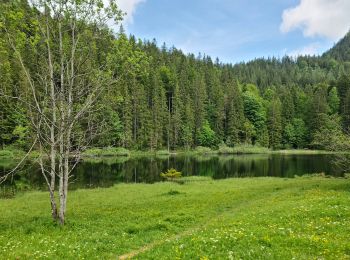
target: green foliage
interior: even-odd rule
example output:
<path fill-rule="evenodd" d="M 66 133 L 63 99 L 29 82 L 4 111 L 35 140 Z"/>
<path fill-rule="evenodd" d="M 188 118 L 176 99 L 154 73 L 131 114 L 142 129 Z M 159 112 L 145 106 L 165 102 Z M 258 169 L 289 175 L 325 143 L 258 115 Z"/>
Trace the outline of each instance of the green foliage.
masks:
<path fill-rule="evenodd" d="M 350 52 L 349 48 L 350 42 L 350 33 L 347 33 L 338 43 L 337 45 L 336 45 L 322 56 L 326 57 L 325 58 L 329 59 L 329 62 L 332 63 L 331 67 L 336 67 L 338 64 L 338 62 L 345 61 L 349 61 L 350 59 Z"/>
<path fill-rule="evenodd" d="M 243 145 L 235 146 L 233 149 L 233 153 L 238 154 L 266 154 L 271 152 L 268 148 L 254 145 L 245 144 Z"/>
<path fill-rule="evenodd" d="M 216 135 L 214 131 L 211 128 L 208 121 L 205 121 L 203 126 L 202 127 L 198 137 L 199 143 L 201 146 L 210 147 L 214 146 L 216 143 Z"/>
<path fill-rule="evenodd" d="M 244 124 L 245 120 L 244 113 L 244 106 L 242 96 L 239 87 L 236 82 L 228 83 L 228 92 L 225 106 L 226 116 L 225 114 L 226 120 L 226 135 L 227 135 L 226 139 L 226 143 L 231 146 L 236 145 L 242 142 L 244 138 L 244 131 L 245 133 Z"/>
<path fill-rule="evenodd" d="M 194 115 L 190 104 L 189 102 L 185 105 L 184 118 L 183 124 L 181 127 L 181 136 L 180 138 L 184 147 L 187 149 L 191 148 L 194 144 L 193 132 L 194 124 Z"/>
<path fill-rule="evenodd" d="M 254 128 L 249 130 L 250 127 L 247 123 L 248 128 L 246 131 L 246 137 L 248 134 L 251 136 L 251 140 L 254 145 L 256 141 L 262 145 L 268 145 L 268 135 L 266 127 L 266 110 L 263 104 L 263 100 L 260 96 L 256 89 L 256 86 L 252 85 L 247 85 L 247 90 L 243 93 L 244 111 L 246 117 L 252 124 Z"/>
<path fill-rule="evenodd" d="M 244 110 L 246 118 L 253 124 L 257 131 L 260 131 L 263 127 L 265 123 L 266 117 L 266 112 L 264 107 L 262 101 L 261 97 L 255 93 L 247 91 L 243 93 L 244 106 Z"/>
<path fill-rule="evenodd" d="M 25 147 L 27 143 L 26 136 L 27 138 L 28 132 L 28 127 L 25 127 L 21 125 L 17 125 L 19 126 L 16 126 L 12 133 L 14 138 L 16 138 L 15 145 L 21 148 Z"/>
<path fill-rule="evenodd" d="M 226 145 L 227 144 L 222 144 L 220 145 L 219 146 L 219 147 L 217 151 L 218 154 L 224 154 L 222 155 L 228 154 L 226 155 L 230 154 L 234 154 L 235 152 L 233 148 Z"/>
<path fill-rule="evenodd" d="M 105 157 L 114 156 L 128 156 L 130 155 L 130 151 L 124 148 L 117 148 L 110 147 L 106 148 L 102 148 L 104 149 L 98 148 L 92 148 L 87 150 L 83 152 L 83 156 L 90 157 L 100 157 L 107 156 Z"/>
<path fill-rule="evenodd" d="M 339 78 L 336 85 L 337 85 L 337 90 L 340 100 L 340 112 L 343 117 L 343 125 L 347 125 L 348 124 L 349 106 L 347 105 L 348 101 L 347 99 L 348 93 L 349 88 L 350 90 L 350 79 L 349 75 L 342 74 Z"/>
<path fill-rule="evenodd" d="M 260 130 L 258 134 L 255 142 L 254 145 L 265 147 L 269 147 L 269 134 L 268 129 L 266 125 L 265 124 L 261 130 Z"/>
<path fill-rule="evenodd" d="M 243 127 L 244 139 L 244 143 L 247 144 L 251 144 L 253 139 L 256 139 L 256 134 L 257 134 L 253 124 L 248 120 L 247 119 L 244 123 Z"/>
<path fill-rule="evenodd" d="M 161 155 L 166 155 L 166 156 L 170 155 L 170 152 L 167 150 L 158 150 L 160 151 L 156 151 L 156 155 L 163 156 Z"/>
<path fill-rule="evenodd" d="M 0 159 L 4 160 L 11 159 L 15 159 L 22 158 L 24 156 L 24 152 L 16 147 L 10 146 L 9 146 L 2 149 L 0 149 Z"/>
<path fill-rule="evenodd" d="M 237 145 L 233 147 L 229 147 L 224 144 L 220 145 L 218 150 L 217 151 L 218 154 L 226 155 L 233 154 L 267 154 L 272 152 L 268 149 L 268 148 L 260 146 L 254 145 L 245 144 Z"/>
<path fill-rule="evenodd" d="M 76 126 L 73 143 L 80 143 L 84 138 L 94 147 L 123 147 L 127 149 L 156 151 L 167 147 L 172 150 L 181 149 L 189 149 L 201 146 L 213 147 L 223 142 L 231 147 L 247 144 L 259 145 L 273 148 L 288 147 L 300 148 L 309 147 L 313 141 L 313 136 L 320 133 L 324 124 L 324 115 L 339 115 L 344 135 L 350 127 L 350 65 L 348 45 L 349 35 L 321 57 L 300 57 L 293 59 L 289 57 L 261 59 L 233 65 L 224 64 L 205 56 L 186 55 L 176 48 L 158 47 L 156 41 L 139 40 L 133 35 L 127 36 L 122 26 L 117 36 L 104 28 L 99 28 L 99 39 L 90 37 L 96 28 L 82 19 L 79 24 L 85 30 L 78 49 L 79 55 L 89 58 L 84 66 L 95 68 L 89 78 L 87 84 L 94 84 L 94 79 L 116 77 L 118 78 L 107 91 L 97 96 L 97 102 L 89 114 L 90 118 Z M 43 60 L 38 58 L 38 53 L 46 55 L 46 45 L 42 38 L 37 13 L 26 1 L 5 1 L 0 4 L 0 26 L 7 29 L 11 36 L 12 42 L 24 58 L 25 65 L 33 75 L 41 75 L 42 69 L 47 69 Z M 24 110 L 21 102 L 1 98 L 0 107 L 0 144 L 4 146 L 13 144 L 20 148 L 28 148 L 33 138 L 33 130 L 28 119 L 29 114 Z M 15 94 L 22 98 L 27 95 L 25 88 L 27 80 L 5 34 L 5 30 L 0 30 L 0 88 L 7 95 Z M 70 35 L 64 33 L 64 51 L 71 49 Z M 121 17 L 121 12 L 113 5 L 109 11 L 118 21 Z M 38 96 L 42 102 L 47 102 L 45 88 L 38 88 Z M 94 19 L 98 19 L 102 9 L 93 10 Z M 77 1 L 80 7 L 88 5 L 87 1 Z M 58 62 L 54 56 L 54 69 L 57 74 Z M 60 47 L 52 41 L 52 49 L 56 51 Z M 49 24 L 57 29 L 53 19 Z M 102 7 L 102 2 L 98 1 L 93 3 Z M 301 119 L 304 123 L 297 122 L 293 119 Z"/>
<path fill-rule="evenodd" d="M 277 97 L 277 99 L 273 99 L 270 104 L 268 111 L 268 120 L 267 120 L 269 132 L 269 141 L 270 147 L 275 148 L 279 147 L 281 143 L 282 137 L 282 106 L 280 101 Z"/>
<path fill-rule="evenodd" d="M 333 87 L 330 91 L 328 95 L 328 102 L 330 109 L 331 114 L 334 114 L 339 112 L 340 104 L 340 99 L 338 95 L 338 92 L 336 87 Z"/>
<path fill-rule="evenodd" d="M 172 168 L 170 169 L 169 169 L 165 172 L 160 174 L 161 177 L 166 179 L 168 180 L 172 180 L 177 179 L 182 177 L 182 173 L 177 171 L 176 169 Z"/>
<path fill-rule="evenodd" d="M 14 153 L 12 151 L 8 150 L 0 150 L 0 157 L 1 159 L 6 158 L 14 158 Z"/>
<path fill-rule="evenodd" d="M 202 154 L 202 155 L 214 153 L 214 151 L 208 147 L 198 146 L 197 146 L 194 151 L 197 154 Z"/>
<path fill-rule="evenodd" d="M 287 145 L 291 145 L 291 147 L 296 148 L 301 148 L 305 146 L 306 142 L 306 137 L 307 129 L 303 120 L 299 118 L 293 118 L 292 122 L 287 124 L 284 130 L 284 138 Z"/>
<path fill-rule="evenodd" d="M 329 116 L 325 114 L 322 114 L 322 120 L 323 124 L 322 124 L 321 128 L 316 131 L 313 136 L 312 145 L 314 148 L 335 151 L 339 150 L 344 151 L 350 151 L 350 137 L 343 133 L 340 124 L 340 119 L 338 115 Z"/>

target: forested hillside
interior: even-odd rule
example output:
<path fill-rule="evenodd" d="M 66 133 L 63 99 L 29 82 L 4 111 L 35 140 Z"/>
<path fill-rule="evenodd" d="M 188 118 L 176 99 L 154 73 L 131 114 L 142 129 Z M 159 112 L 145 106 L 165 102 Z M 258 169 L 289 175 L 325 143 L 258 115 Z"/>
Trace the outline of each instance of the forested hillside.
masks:
<path fill-rule="evenodd" d="M 329 51 L 320 57 L 279 58 L 260 59 L 234 65 L 222 63 L 207 56 L 186 55 L 180 50 L 163 46 L 159 48 L 156 41 L 142 41 L 133 36 L 127 36 L 122 27 L 118 33 L 114 33 L 106 28 L 97 28 L 104 32 L 105 38 L 92 43 L 90 50 L 86 50 L 90 66 L 107 66 L 108 72 L 105 76 L 115 75 L 119 80 L 99 96 L 93 111 L 93 119 L 85 122 L 75 129 L 77 138 L 91 138 L 90 145 L 94 147 L 124 147 L 130 149 L 192 148 L 198 146 L 216 147 L 224 143 L 229 146 L 244 144 L 251 144 L 274 148 L 294 148 L 347 149 L 349 145 L 347 134 L 350 124 L 350 38 L 349 34 Z M 2 95 L 0 105 L 0 141 L 3 146 L 11 145 L 26 149 L 33 139 L 28 113 L 18 100 L 9 97 L 26 95 L 21 90 L 26 81 L 11 44 L 7 39 L 2 20 L 0 24 L 0 86 Z M 21 6 L 8 13 L 3 9 L 1 15 L 11 22 L 12 29 L 17 32 L 21 41 L 18 46 L 33 74 L 37 75 L 36 80 L 40 81 L 40 53 L 43 49 L 43 43 L 36 36 L 39 30 L 30 18 L 38 13 L 22 1 Z M 83 30 L 95 30 L 90 26 L 86 26 Z M 96 125 L 101 131 L 96 136 Z M 39 94 L 45 96 L 44 91 Z"/>

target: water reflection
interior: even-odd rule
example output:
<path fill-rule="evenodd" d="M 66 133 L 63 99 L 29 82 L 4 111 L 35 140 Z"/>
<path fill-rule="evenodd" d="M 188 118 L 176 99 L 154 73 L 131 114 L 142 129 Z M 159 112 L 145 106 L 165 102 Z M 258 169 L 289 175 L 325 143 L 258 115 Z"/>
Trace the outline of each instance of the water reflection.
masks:
<path fill-rule="evenodd" d="M 239 177 L 258 177 L 262 176 L 289 177 L 311 173 L 323 173 L 339 176 L 341 171 L 335 165 L 336 155 L 275 155 L 246 155 L 224 156 L 188 156 L 154 157 L 108 158 L 100 160 L 96 159 L 87 159 L 80 163 L 74 171 L 70 185 L 70 189 L 85 188 L 108 187 L 118 183 L 137 183 L 141 182 L 148 183 L 153 183 L 161 180 L 159 174 L 170 168 L 174 168 L 182 172 L 184 176 L 206 176 L 216 179 Z M 37 166 L 28 163 L 19 174 L 14 177 L 12 181 L 7 181 L 7 185 L 45 189 L 45 185 L 44 181 Z M 0 162 L 0 172 L 3 172 L 10 168 L 11 162 Z"/>

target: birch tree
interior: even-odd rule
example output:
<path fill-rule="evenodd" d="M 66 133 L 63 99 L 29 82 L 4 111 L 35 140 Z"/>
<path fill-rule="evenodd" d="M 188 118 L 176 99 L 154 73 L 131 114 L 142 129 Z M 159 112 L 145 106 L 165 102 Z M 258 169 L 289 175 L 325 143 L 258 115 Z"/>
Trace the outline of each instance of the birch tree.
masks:
<path fill-rule="evenodd" d="M 29 7 L 32 13 L 29 21 L 25 19 L 25 11 L 19 7 L 25 1 L 9 1 L 1 6 L 7 10 L 3 16 L 0 25 L 15 58 L 20 66 L 23 76 L 23 80 L 20 84 L 20 95 L 9 97 L 25 104 L 33 135 L 33 144 L 31 149 L 38 149 L 40 154 L 38 160 L 43 175 L 46 181 L 50 197 L 52 219 L 61 224 L 65 224 L 69 181 L 72 171 L 80 159 L 80 153 L 89 143 L 92 133 L 99 133 L 98 125 L 87 127 L 90 115 L 98 98 L 105 89 L 116 84 L 117 76 L 110 69 L 110 56 L 113 49 L 114 37 L 107 25 L 112 19 L 116 24 L 120 21 L 123 15 L 114 1 L 107 2 L 100 0 L 29 0 Z M 32 59 L 28 60 L 22 49 L 32 48 Z M 58 198 L 55 189 L 58 185 Z"/>

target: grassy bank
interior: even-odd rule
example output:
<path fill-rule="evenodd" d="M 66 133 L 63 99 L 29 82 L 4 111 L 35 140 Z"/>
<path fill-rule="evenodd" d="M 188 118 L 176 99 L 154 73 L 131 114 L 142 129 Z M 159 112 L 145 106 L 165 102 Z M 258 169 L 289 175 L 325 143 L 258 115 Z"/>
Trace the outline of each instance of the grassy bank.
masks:
<path fill-rule="evenodd" d="M 226 155 L 249 154 L 306 154 L 324 154 L 345 153 L 349 152 L 335 152 L 320 150 L 297 149 L 281 150 L 273 150 L 263 147 L 248 145 L 242 145 L 240 146 L 232 147 L 222 146 L 217 149 L 213 149 L 206 147 L 198 147 L 194 149 L 184 150 L 182 149 L 170 151 L 164 150 L 144 150 L 146 151 L 138 150 L 130 150 L 123 148 L 105 147 L 107 148 L 93 148 L 89 149 L 82 153 L 83 158 L 92 158 L 115 157 L 126 157 L 133 156 L 137 157 L 148 156 L 155 156 L 184 155 L 192 156 L 193 155 Z M 5 149 L 0 149 L 0 161 L 3 160 L 19 159 L 26 155 L 24 151 L 14 148 L 9 147 Z M 30 154 L 29 158 L 36 158 L 38 152 L 34 151 Z"/>
<path fill-rule="evenodd" d="M 331 151 L 321 150 L 317 150 L 299 149 L 290 149 L 288 150 L 279 150 L 271 151 L 272 154 L 282 154 L 289 155 L 287 154 L 296 155 L 306 155 L 323 154 L 347 154 L 350 152 L 346 151 L 341 151 L 337 152 Z"/>
<path fill-rule="evenodd" d="M 186 155 L 190 156 L 195 155 L 226 155 L 249 154 L 298 154 L 302 155 L 313 154 L 334 154 L 335 152 L 319 150 L 298 149 L 278 150 L 272 150 L 265 147 L 254 146 L 250 145 L 241 145 L 243 146 L 230 147 L 224 146 L 217 149 L 213 149 L 206 147 L 198 147 L 194 149 L 186 150 L 175 150 L 171 151 L 163 150 L 154 151 L 148 150 L 144 151 L 138 150 L 129 150 L 122 148 L 104 148 L 102 149 L 98 148 L 90 149 L 83 153 L 83 157 L 87 158 L 88 157 L 92 158 L 95 157 L 107 157 L 130 156 L 158 156 L 181 155 Z M 344 153 L 343 151 L 338 153 Z"/>
<path fill-rule="evenodd" d="M 82 156 L 87 157 L 104 157 L 123 156 L 130 156 L 130 151 L 124 148 L 115 148 L 112 147 L 108 148 L 95 148 L 89 149 L 82 153 Z"/>
<path fill-rule="evenodd" d="M 238 258 L 261 259 L 302 259 L 321 258 L 344 259 L 350 257 L 350 244 L 349 240 L 350 226 L 350 180 L 315 177 L 308 177 L 292 179 L 263 178 L 237 179 L 214 181 L 201 177 L 198 181 L 194 178 L 182 185 L 172 183 L 142 184 L 124 184 L 105 189 L 73 191 L 69 194 L 68 224 L 63 228 L 53 225 L 50 219 L 48 197 L 46 193 L 36 192 L 25 193 L 12 200 L 0 200 L 0 255 L 5 259 L 32 259 L 36 258 L 65 259 L 116 259 L 116 256 L 133 257 L 137 259 L 234 259 Z"/>

